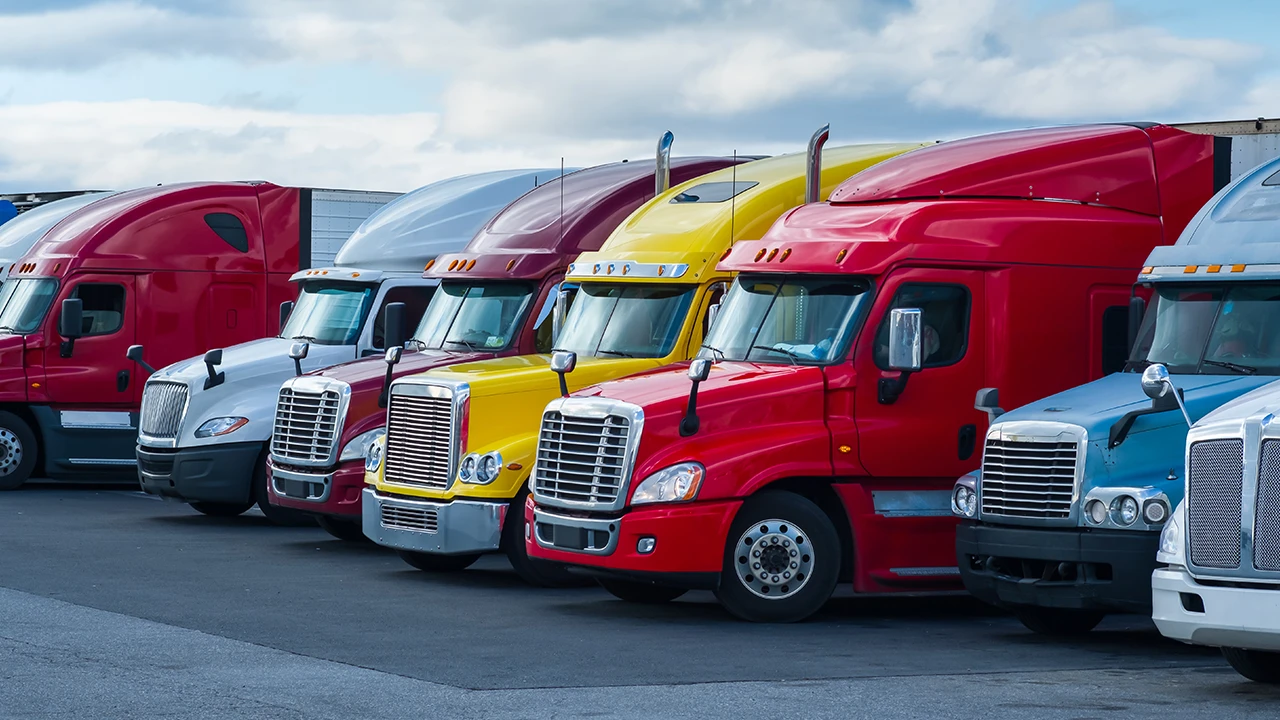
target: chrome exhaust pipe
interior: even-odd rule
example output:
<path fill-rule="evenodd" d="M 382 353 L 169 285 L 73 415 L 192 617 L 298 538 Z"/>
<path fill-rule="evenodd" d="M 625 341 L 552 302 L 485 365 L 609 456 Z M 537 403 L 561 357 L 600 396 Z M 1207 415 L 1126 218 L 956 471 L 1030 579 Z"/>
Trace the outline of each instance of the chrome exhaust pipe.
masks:
<path fill-rule="evenodd" d="M 657 144 L 655 174 L 655 198 L 670 188 L 670 155 L 674 137 L 672 131 L 666 131 L 659 139 Z"/>
<path fill-rule="evenodd" d="M 829 123 L 820 128 L 812 135 L 808 145 L 807 154 L 805 198 L 805 203 L 820 202 L 821 182 L 820 174 L 821 170 L 821 151 L 829 137 Z"/>

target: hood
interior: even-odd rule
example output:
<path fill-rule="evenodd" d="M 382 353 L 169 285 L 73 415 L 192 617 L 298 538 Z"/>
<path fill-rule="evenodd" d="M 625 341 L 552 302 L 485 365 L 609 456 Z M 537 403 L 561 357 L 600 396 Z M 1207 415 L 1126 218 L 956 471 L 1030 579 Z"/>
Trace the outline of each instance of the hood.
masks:
<path fill-rule="evenodd" d="M 502 357 L 454 365 L 434 371 L 431 375 L 469 383 L 472 397 L 480 395 L 493 396 L 534 392 L 557 394 L 558 377 L 550 368 L 550 354 Z M 579 357 L 574 371 L 566 377 L 570 389 L 577 389 L 658 367 L 662 360 L 658 358 L 615 358 Z"/>
<path fill-rule="evenodd" d="M 1197 421 L 1197 425 L 1229 420 L 1240 420 L 1250 417 L 1275 413 L 1280 411 L 1280 380 L 1274 380 L 1266 384 L 1223 404 Z"/>
<path fill-rule="evenodd" d="M 1151 402 L 1141 388 L 1140 375 L 1136 373 L 1114 373 L 1103 378 L 1048 397 L 1006 413 L 998 418 L 997 424 L 1015 421 L 1050 421 L 1074 424 L 1085 428 L 1091 442 L 1107 443 L 1112 425 L 1128 412 L 1150 407 Z M 1183 391 L 1188 412 L 1193 422 L 1204 416 L 1225 402 L 1276 379 L 1270 376 L 1207 375 L 1172 375 L 1173 384 Z M 1131 438 L 1140 433 L 1179 425 L 1185 433 L 1186 422 L 1177 410 L 1140 416 L 1134 423 L 1130 433 Z"/>
<path fill-rule="evenodd" d="M 386 364 L 383 356 L 378 355 L 323 368 L 309 374 L 344 381 L 354 390 L 372 385 L 380 390 L 386 374 Z M 444 366 L 481 360 L 493 357 L 493 353 L 473 352 L 451 352 L 440 350 L 423 350 L 404 353 L 399 363 L 395 366 L 394 377 L 398 378 Z"/>

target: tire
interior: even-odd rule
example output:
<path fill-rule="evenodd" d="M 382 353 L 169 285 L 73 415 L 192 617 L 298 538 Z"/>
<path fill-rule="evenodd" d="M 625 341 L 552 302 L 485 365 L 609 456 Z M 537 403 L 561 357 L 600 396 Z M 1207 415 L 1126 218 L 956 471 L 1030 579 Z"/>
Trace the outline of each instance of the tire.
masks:
<path fill-rule="evenodd" d="M 397 550 L 397 554 L 407 563 L 417 569 L 426 572 L 437 573 L 456 572 L 464 570 L 479 559 L 480 554 L 453 555 L 445 555 L 403 550 Z"/>
<path fill-rule="evenodd" d="M 369 538 L 363 534 L 361 523 L 321 516 L 315 519 L 320 528 L 335 538 L 352 543 L 370 542 Z"/>
<path fill-rule="evenodd" d="M 286 527 L 304 527 L 316 525 L 316 519 L 312 515 L 289 508 L 272 505 L 270 501 L 270 491 L 266 470 L 267 451 L 265 447 L 256 462 L 252 481 L 254 501 L 265 517 L 274 525 Z"/>
<path fill-rule="evenodd" d="M 818 611 L 830 597 L 835 589 L 842 563 L 841 543 L 831 519 L 811 500 L 790 492 L 766 491 L 748 499 L 737 514 L 728 536 L 719 588 L 714 592 L 722 605 L 734 616 L 752 622 L 786 623 L 804 620 Z M 758 576 L 760 560 L 778 572 Z"/>
<path fill-rule="evenodd" d="M 1236 648 L 1221 647 L 1224 656 L 1233 669 L 1246 678 L 1255 682 L 1270 684 L 1280 683 L 1280 653 Z"/>
<path fill-rule="evenodd" d="M 617 598 L 630 603 L 655 605 L 667 603 L 685 594 L 686 589 L 643 582 L 612 579 L 598 579 L 599 583 L 604 589 Z"/>
<path fill-rule="evenodd" d="M 590 584 L 590 580 L 572 575 L 564 566 L 532 558 L 528 555 L 525 534 L 526 521 L 524 515 L 525 502 L 528 495 L 527 489 L 523 489 L 512 502 L 502 529 L 501 545 L 517 575 L 527 583 L 536 587 L 562 587 L 585 586 Z"/>
<path fill-rule="evenodd" d="M 1014 610 L 1015 616 L 1026 628 L 1038 634 L 1053 637 L 1071 637 L 1086 634 L 1095 628 L 1105 616 L 1104 612 L 1034 607 L 1019 607 Z"/>
<path fill-rule="evenodd" d="M 35 434 L 27 423 L 18 416 L 8 412 L 0 411 L 0 490 L 12 490 L 21 486 L 29 479 L 35 468 L 37 456 L 37 442 Z"/>
<path fill-rule="evenodd" d="M 232 517 L 239 516 L 253 506 L 252 502 L 243 504 L 225 503 L 203 502 L 191 502 L 190 505 L 193 509 L 205 515 L 212 517 Z"/>

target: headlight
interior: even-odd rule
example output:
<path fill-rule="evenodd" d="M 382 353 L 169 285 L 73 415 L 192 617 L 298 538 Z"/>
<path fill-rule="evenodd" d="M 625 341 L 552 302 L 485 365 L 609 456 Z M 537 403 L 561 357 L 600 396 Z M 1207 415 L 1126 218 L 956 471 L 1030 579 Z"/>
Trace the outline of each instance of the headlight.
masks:
<path fill-rule="evenodd" d="M 1126 495 L 1117 498 L 1112 502 L 1111 509 L 1112 518 L 1115 523 L 1122 526 L 1128 526 L 1133 524 L 1138 517 L 1139 508 L 1136 500 L 1132 497 Z"/>
<path fill-rule="evenodd" d="M 195 437 L 200 438 L 212 437 L 225 435 L 233 432 L 248 423 L 248 419 L 243 417 L 217 417 L 209 420 L 202 424 L 195 432 Z"/>
<path fill-rule="evenodd" d="M 355 437 L 343 447 L 339 457 L 339 461 L 348 461 L 366 458 L 369 448 L 377 439 L 385 436 L 386 431 L 385 427 L 379 427 L 361 434 Z"/>
<path fill-rule="evenodd" d="M 475 471 L 476 481 L 479 484 L 487 484 L 492 482 L 497 479 L 502 467 L 502 456 L 496 452 L 491 452 L 480 457 Z"/>
<path fill-rule="evenodd" d="M 977 495 L 973 489 L 965 485 L 957 485 L 953 491 L 952 502 L 952 512 L 957 515 L 967 518 L 974 518 L 977 513 Z"/>
<path fill-rule="evenodd" d="M 1161 532 L 1157 560 L 1159 564 L 1169 565 L 1186 566 L 1182 527 L 1185 522 L 1185 502 L 1179 504 L 1175 509 Z"/>
<path fill-rule="evenodd" d="M 637 487 L 631 499 L 631 505 L 666 502 L 680 502 L 692 500 L 696 497 L 705 473 L 704 466 L 695 462 L 677 464 L 658 471 L 645 478 Z"/>
<path fill-rule="evenodd" d="M 385 434 L 374 438 L 369 445 L 365 454 L 365 473 L 376 474 L 380 471 L 385 451 Z"/>
<path fill-rule="evenodd" d="M 458 475 L 459 480 L 470 483 L 474 481 L 476 477 L 476 473 L 479 463 L 479 456 L 475 453 L 470 453 L 464 457 L 459 466 Z"/>

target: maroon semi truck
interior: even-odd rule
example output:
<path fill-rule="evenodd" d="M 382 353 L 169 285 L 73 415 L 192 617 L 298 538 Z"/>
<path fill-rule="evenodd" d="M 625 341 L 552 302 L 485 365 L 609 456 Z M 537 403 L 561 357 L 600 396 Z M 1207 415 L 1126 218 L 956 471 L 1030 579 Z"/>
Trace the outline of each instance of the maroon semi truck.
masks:
<path fill-rule="evenodd" d="M 560 287 L 566 268 L 581 252 L 595 250 L 636 208 L 670 186 L 754 157 L 724 158 L 697 157 L 669 160 L 669 133 L 659 143 L 659 156 L 656 162 L 620 162 L 583 169 L 536 188 L 495 216 L 460 253 L 440 256 L 423 273 L 442 282 L 399 364 L 389 365 L 382 359 L 365 359 L 296 377 L 283 384 L 268 464 L 272 503 L 314 514 L 322 527 L 339 539 L 362 540 L 360 494 L 364 484 L 364 455 L 341 456 L 339 450 L 348 447 L 366 448 L 385 428 L 384 394 L 388 380 L 446 365 L 496 357 L 550 352 L 556 320 L 566 310 L 571 291 Z M 303 417 L 296 414 L 307 398 L 337 397 L 324 418 L 311 411 Z M 483 337 L 466 333 L 476 323 L 487 326 Z"/>

